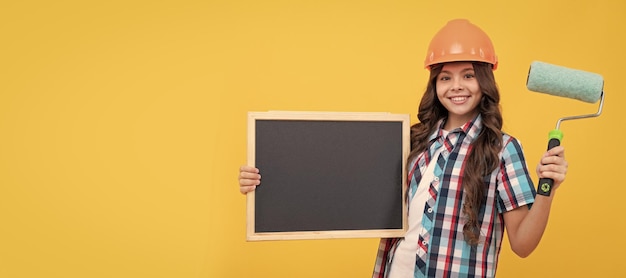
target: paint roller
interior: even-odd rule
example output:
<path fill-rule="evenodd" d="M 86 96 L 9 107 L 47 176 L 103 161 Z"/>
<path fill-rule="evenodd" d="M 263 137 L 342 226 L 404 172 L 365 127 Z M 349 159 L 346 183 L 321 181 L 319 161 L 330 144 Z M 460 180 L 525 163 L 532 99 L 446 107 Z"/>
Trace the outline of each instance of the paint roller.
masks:
<path fill-rule="evenodd" d="M 537 61 L 531 63 L 527 80 L 527 88 L 531 91 L 576 99 L 590 103 L 595 103 L 600 99 L 598 110 L 595 114 L 591 114 L 563 117 L 558 120 L 555 129 L 549 132 L 548 150 L 554 147 L 559 146 L 564 134 L 558 129 L 562 121 L 596 117 L 601 114 L 604 101 L 604 93 L 603 88 L 604 82 L 602 76 L 598 74 L 564 67 Z M 538 185 L 537 194 L 548 196 L 550 195 L 553 183 L 553 179 L 541 178 Z"/>

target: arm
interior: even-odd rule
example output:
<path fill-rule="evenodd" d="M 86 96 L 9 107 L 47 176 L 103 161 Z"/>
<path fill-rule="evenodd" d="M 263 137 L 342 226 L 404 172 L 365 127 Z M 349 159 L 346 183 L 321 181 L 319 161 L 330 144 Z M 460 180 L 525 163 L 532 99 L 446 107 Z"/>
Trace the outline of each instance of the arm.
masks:
<path fill-rule="evenodd" d="M 239 172 L 240 170 L 239 177 L 239 189 L 242 194 L 246 194 L 255 190 L 258 185 L 260 184 L 261 176 L 259 173 L 259 169 L 249 166 L 241 166 Z"/>
<path fill-rule="evenodd" d="M 539 243 L 547 225 L 552 202 L 558 187 L 565 179 L 565 175 L 567 170 L 567 163 L 564 158 L 564 149 L 561 145 L 546 152 L 537 167 L 537 173 L 540 178 L 551 178 L 555 181 L 551 196 L 547 196 L 537 195 L 535 201 L 530 209 L 526 206 L 519 207 L 511 211 L 505 212 L 503 215 L 506 228 L 512 250 L 520 257 L 526 257 L 532 253 Z"/>

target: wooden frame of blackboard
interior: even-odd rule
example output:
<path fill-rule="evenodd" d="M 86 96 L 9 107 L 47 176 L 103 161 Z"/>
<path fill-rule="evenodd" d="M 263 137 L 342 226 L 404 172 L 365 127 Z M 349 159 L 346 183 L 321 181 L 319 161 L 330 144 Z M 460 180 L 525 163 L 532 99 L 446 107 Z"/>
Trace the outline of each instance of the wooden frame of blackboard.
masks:
<path fill-rule="evenodd" d="M 402 237 L 407 231 L 407 206 L 405 201 L 407 172 L 406 161 L 410 148 L 410 123 L 409 114 L 341 112 L 269 111 L 271 112 L 248 112 L 248 165 L 260 167 L 262 179 L 261 185 L 254 191 L 247 194 L 247 241 L 349 238 L 379 238 Z M 321 163 L 302 167 L 303 163 L 322 158 Z M 374 173 L 370 179 L 364 180 L 361 176 Z"/>

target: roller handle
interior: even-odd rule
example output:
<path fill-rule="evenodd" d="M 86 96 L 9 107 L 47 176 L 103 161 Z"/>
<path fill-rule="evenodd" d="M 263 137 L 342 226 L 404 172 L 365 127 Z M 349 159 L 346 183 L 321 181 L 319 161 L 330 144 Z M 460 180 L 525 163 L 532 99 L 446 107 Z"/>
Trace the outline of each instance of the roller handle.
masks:
<path fill-rule="evenodd" d="M 547 178 L 541 178 L 538 185 L 537 194 L 539 194 L 545 196 L 550 196 L 553 184 L 553 179 Z M 559 146 L 562 138 L 562 133 L 558 130 L 554 130 L 550 132 L 550 138 L 548 143 L 548 147 L 547 149 L 549 150 L 555 147 Z"/>

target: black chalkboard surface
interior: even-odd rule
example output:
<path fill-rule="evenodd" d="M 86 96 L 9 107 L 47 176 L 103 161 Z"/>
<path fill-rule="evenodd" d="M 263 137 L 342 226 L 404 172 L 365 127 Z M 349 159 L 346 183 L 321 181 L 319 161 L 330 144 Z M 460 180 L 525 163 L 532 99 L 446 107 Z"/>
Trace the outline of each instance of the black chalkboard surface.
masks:
<path fill-rule="evenodd" d="M 409 148 L 409 117 L 405 114 L 329 112 L 250 112 L 248 116 L 248 164 L 259 168 L 262 178 L 261 185 L 253 192 L 248 194 L 247 213 L 247 239 L 251 241 L 260 240 L 384 237 L 400 237 L 406 232 L 406 206 L 403 200 L 406 178 L 405 163 Z"/>

